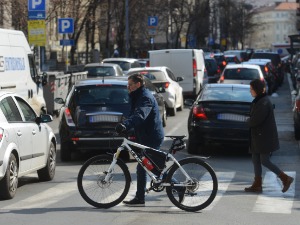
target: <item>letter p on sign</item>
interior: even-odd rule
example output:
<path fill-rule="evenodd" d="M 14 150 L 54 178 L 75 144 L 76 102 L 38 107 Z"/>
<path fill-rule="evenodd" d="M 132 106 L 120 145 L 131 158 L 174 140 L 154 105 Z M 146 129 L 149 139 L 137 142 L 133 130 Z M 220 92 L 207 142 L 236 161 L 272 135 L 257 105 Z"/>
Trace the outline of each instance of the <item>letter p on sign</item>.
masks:
<path fill-rule="evenodd" d="M 73 18 L 62 18 L 58 19 L 58 25 L 59 33 L 61 34 L 74 33 L 74 22 Z"/>

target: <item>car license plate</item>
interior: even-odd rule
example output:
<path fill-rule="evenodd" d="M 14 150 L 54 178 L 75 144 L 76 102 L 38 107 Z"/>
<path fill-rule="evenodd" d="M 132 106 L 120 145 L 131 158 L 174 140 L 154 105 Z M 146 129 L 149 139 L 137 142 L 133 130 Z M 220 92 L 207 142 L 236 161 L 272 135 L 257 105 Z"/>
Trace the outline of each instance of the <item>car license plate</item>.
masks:
<path fill-rule="evenodd" d="M 222 120 L 237 121 L 244 122 L 246 121 L 248 117 L 243 115 L 235 114 L 228 113 L 224 113 L 222 114 L 218 114 L 217 119 Z"/>
<path fill-rule="evenodd" d="M 120 122 L 121 118 L 120 116 L 116 115 L 94 115 L 89 117 L 89 121 L 90 123 L 105 122 Z"/>

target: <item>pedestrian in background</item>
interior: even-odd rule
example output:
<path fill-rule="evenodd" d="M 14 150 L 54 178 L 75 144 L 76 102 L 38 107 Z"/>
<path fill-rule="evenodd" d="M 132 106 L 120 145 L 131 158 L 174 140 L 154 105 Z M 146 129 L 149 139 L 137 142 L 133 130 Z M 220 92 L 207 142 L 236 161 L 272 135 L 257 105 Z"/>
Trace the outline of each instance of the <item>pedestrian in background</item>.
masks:
<path fill-rule="evenodd" d="M 249 150 L 252 155 L 252 160 L 254 168 L 254 175 L 255 175 L 253 184 L 249 187 L 244 188 L 246 192 L 262 192 L 262 165 L 267 168 L 278 176 L 282 182 L 283 185 L 282 192 L 286 192 L 289 188 L 294 179 L 286 174 L 270 161 L 270 157 L 271 153 L 279 149 L 279 142 L 273 107 L 274 109 L 273 105 L 268 97 L 266 93 L 266 87 L 264 82 L 259 79 L 256 79 L 250 82 L 250 90 L 251 94 L 254 98 L 251 105 L 250 113 L 250 117 L 247 122 L 250 128 L 250 143 Z"/>

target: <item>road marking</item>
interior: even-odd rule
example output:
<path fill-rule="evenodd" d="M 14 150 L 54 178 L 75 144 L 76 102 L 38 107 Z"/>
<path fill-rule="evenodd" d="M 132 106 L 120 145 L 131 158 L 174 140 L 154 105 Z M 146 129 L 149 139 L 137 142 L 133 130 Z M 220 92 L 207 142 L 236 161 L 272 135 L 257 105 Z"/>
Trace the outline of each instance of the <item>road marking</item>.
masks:
<path fill-rule="evenodd" d="M 236 172 L 216 172 L 216 173 L 218 180 L 218 190 L 217 195 L 211 204 L 203 210 L 212 210 L 212 209 L 220 200 L 226 192 L 232 180 L 235 176 Z"/>
<path fill-rule="evenodd" d="M 291 214 L 295 192 L 295 180 L 291 185 L 289 189 L 286 193 L 281 193 L 282 185 L 280 179 L 272 172 L 267 172 L 264 179 L 263 184 L 263 194 L 259 195 L 255 205 L 252 212 L 269 213 Z M 296 172 L 294 171 L 292 172 L 286 172 L 289 176 L 296 177 Z"/>
<path fill-rule="evenodd" d="M 35 208 L 44 208 L 50 205 L 60 201 L 63 199 L 72 195 L 76 192 L 78 192 L 77 186 L 76 182 L 69 182 L 67 183 L 63 183 L 59 184 L 54 187 L 47 189 L 42 192 L 36 194 L 13 204 L 5 206 L 6 207 L 1 208 L 1 210 L 24 209 Z"/>

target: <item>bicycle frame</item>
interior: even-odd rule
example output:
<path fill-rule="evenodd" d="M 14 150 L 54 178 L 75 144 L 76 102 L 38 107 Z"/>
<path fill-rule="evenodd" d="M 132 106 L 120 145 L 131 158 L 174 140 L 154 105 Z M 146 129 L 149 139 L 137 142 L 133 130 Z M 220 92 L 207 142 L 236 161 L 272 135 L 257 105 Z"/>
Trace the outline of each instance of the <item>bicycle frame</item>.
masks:
<path fill-rule="evenodd" d="M 135 159 L 144 169 L 146 172 L 151 178 L 154 183 L 159 183 L 161 182 L 160 177 L 168 171 L 174 164 L 175 163 L 176 164 L 187 179 L 186 181 L 192 181 L 192 179 L 191 178 L 181 166 L 174 156 L 169 152 L 167 154 L 165 165 L 166 165 L 159 177 L 156 177 L 150 170 L 149 171 L 145 165 L 143 165 L 142 161 L 138 155 L 136 153 L 130 146 L 131 145 L 136 147 L 140 149 L 145 149 L 150 147 L 144 145 L 133 142 L 125 138 L 124 137 L 122 145 L 118 147 L 118 148 L 116 152 L 113 156 L 113 160 L 107 172 L 107 174 L 104 181 L 108 182 L 111 176 L 114 167 L 118 159 L 121 152 L 122 151 L 127 150 Z M 168 186 L 187 186 L 183 184 L 169 183 L 161 183 L 160 185 L 165 187 Z M 170 159 L 174 163 L 167 164 L 167 163 Z"/>

